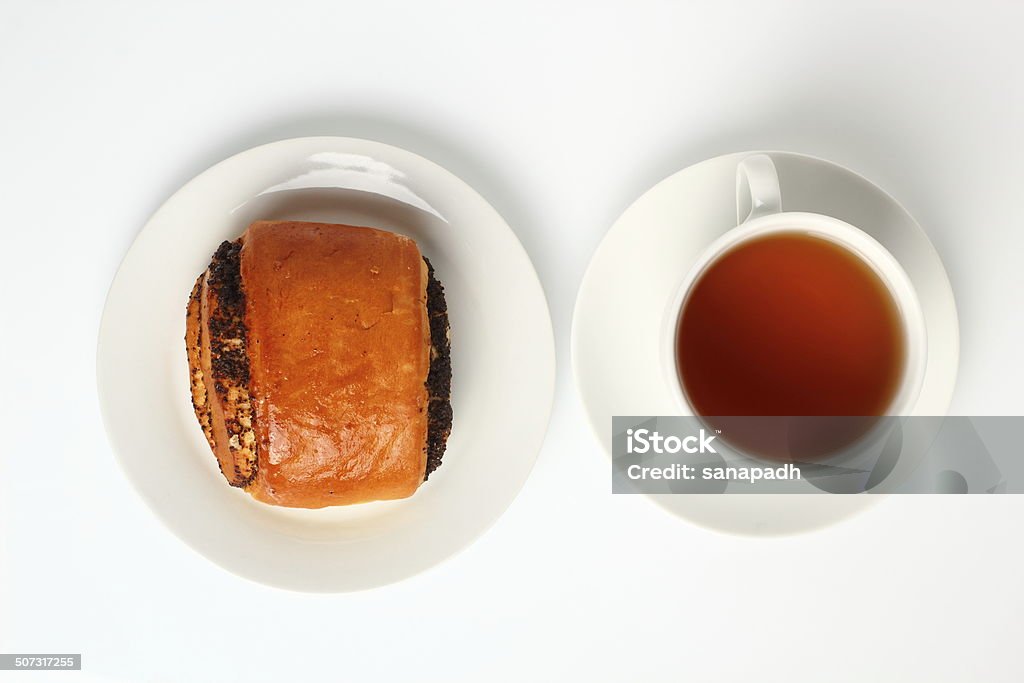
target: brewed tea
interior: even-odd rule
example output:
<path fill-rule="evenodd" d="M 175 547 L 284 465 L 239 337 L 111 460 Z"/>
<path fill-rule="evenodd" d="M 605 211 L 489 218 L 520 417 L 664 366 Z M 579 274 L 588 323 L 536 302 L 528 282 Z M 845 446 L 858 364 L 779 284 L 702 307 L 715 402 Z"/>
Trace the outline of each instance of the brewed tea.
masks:
<path fill-rule="evenodd" d="M 885 414 L 899 390 L 906 360 L 906 340 L 900 313 L 888 287 L 870 265 L 844 246 L 826 238 L 796 231 L 771 234 L 740 243 L 714 260 L 695 281 L 682 306 L 676 336 L 678 368 L 685 395 L 697 414 L 708 416 L 875 416 Z"/>

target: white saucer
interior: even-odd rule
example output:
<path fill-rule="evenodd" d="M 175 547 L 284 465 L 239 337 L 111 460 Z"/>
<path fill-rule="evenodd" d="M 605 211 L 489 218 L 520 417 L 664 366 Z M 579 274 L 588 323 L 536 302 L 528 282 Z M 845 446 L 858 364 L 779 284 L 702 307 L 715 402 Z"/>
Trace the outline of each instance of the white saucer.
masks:
<path fill-rule="evenodd" d="M 528 256 L 507 224 L 483 198 L 451 173 L 410 152 L 371 141 L 331 137 L 290 139 L 245 151 L 205 171 L 173 195 L 147 223 L 128 252 L 111 286 L 102 320 L 97 358 L 100 401 L 109 437 L 126 475 L 159 518 L 187 544 L 224 568 L 255 581 L 296 590 L 334 592 L 363 589 L 397 581 L 432 566 L 468 545 L 500 517 L 523 485 L 533 465 L 545 434 L 553 397 L 555 356 L 551 323 L 544 294 Z M 452 337 L 454 425 L 442 465 L 413 497 L 404 500 L 317 510 L 291 510 L 263 505 L 224 482 L 192 412 L 183 339 L 185 303 L 193 283 L 222 239 L 234 239 L 255 219 L 296 219 L 368 225 L 410 235 L 431 261 L 446 290 Z"/>
<path fill-rule="evenodd" d="M 669 301 L 684 276 L 708 244 L 736 225 L 736 168 L 739 161 L 755 151 L 722 156 L 696 164 L 665 179 L 636 200 L 614 224 L 597 249 L 583 279 L 576 303 L 572 332 L 572 353 L 575 381 L 593 429 L 610 456 L 612 415 L 673 415 L 678 411 L 660 366 L 662 321 Z M 928 355 L 922 392 L 912 414 L 944 415 L 951 401 L 957 373 L 959 346 L 957 315 L 952 291 L 941 260 L 921 227 L 890 195 L 856 173 L 830 162 L 794 153 L 769 152 L 778 170 L 785 211 L 806 211 L 833 216 L 867 231 L 897 258 L 913 283 L 923 308 L 928 339 Z M 827 525 L 870 505 L 876 496 L 651 495 L 659 505 L 691 521 L 723 531 L 756 534 L 793 533 Z"/>

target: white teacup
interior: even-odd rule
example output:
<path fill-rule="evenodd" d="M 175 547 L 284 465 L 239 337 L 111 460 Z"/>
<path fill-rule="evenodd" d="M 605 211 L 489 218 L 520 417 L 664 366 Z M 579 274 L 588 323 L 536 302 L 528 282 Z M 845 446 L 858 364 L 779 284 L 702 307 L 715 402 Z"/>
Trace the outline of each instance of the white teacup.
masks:
<path fill-rule="evenodd" d="M 681 281 L 666 310 L 663 326 L 662 361 L 666 381 L 682 415 L 694 415 L 695 411 L 686 396 L 676 352 L 676 335 L 684 305 L 696 281 L 717 258 L 743 242 L 774 233 L 802 233 L 830 240 L 857 256 L 875 272 L 886 286 L 899 312 L 905 344 L 906 354 L 901 381 L 884 415 L 901 416 L 911 413 L 921 391 L 927 354 L 927 337 L 922 309 L 909 277 L 891 253 L 864 231 L 833 217 L 813 213 L 784 211 L 776 167 L 768 155 L 758 154 L 744 158 L 737 167 L 737 226 L 724 234 L 708 247 Z"/>

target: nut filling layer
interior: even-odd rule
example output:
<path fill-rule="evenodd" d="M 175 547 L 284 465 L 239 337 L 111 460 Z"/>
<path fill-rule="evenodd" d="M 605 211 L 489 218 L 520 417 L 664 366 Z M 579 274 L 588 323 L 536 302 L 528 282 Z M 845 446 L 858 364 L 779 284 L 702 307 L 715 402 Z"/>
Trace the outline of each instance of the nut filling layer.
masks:
<path fill-rule="evenodd" d="M 258 469 L 258 450 L 253 424 L 254 413 L 249 392 L 249 359 L 246 343 L 245 296 L 240 277 L 240 258 L 241 240 L 222 243 L 214 255 L 208 271 L 201 275 L 190 299 L 186 330 L 186 339 L 190 368 L 193 408 L 216 457 L 222 473 L 231 485 L 245 488 L 255 479 Z"/>
<path fill-rule="evenodd" d="M 423 258 L 428 267 L 427 299 L 426 303 L 429 319 L 431 342 L 430 364 L 426 385 L 428 392 L 427 461 L 424 480 L 440 465 L 452 425 L 453 413 L 450 400 L 451 377 L 450 342 L 450 333 L 447 309 L 443 286 L 436 278 L 434 269 L 427 258 Z"/>

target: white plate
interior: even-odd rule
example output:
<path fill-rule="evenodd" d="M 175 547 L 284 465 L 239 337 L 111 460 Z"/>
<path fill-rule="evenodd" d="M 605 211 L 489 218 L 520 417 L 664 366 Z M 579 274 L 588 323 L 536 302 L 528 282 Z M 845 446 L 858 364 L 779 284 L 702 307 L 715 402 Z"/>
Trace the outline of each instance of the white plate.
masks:
<path fill-rule="evenodd" d="M 528 256 L 506 223 L 482 197 L 451 173 L 410 152 L 371 141 L 332 137 L 289 139 L 245 151 L 205 171 L 173 195 L 146 224 L 120 266 L 109 293 L 101 325 L 98 352 L 99 397 L 109 437 L 125 473 L 158 517 L 188 545 L 229 571 L 259 582 L 302 591 L 336 592 L 370 588 L 405 578 L 438 563 L 468 545 L 498 519 L 521 489 L 532 467 L 545 434 L 553 396 L 555 359 L 551 323 L 544 294 Z M 431 261 L 446 289 L 452 337 L 454 425 L 442 465 L 411 499 L 320 510 L 293 510 L 263 505 L 224 482 L 192 412 L 183 339 L 186 300 L 193 283 L 221 241 L 235 238 L 255 219 L 292 219 L 371 225 L 411 236 Z"/>
<path fill-rule="evenodd" d="M 577 297 L 572 333 L 572 352 L 575 380 L 593 429 L 610 456 L 612 415 L 676 415 L 677 407 L 660 365 L 663 316 L 680 281 L 707 246 L 736 224 L 736 168 L 739 161 L 755 151 L 722 156 L 696 164 L 665 179 L 640 197 L 614 224 L 597 249 L 586 272 Z M 770 154 L 778 169 L 785 211 L 805 211 L 833 216 L 867 231 L 896 257 L 912 281 L 923 308 L 928 338 L 928 353 L 923 388 L 912 414 L 944 415 L 950 403 L 957 373 L 959 348 L 957 316 L 952 291 L 941 260 L 923 230 L 895 200 L 868 180 L 841 166 L 808 156 L 779 152 Z M 870 505 L 878 496 L 798 495 L 651 495 L 659 505 L 690 520 L 723 531 L 756 534 L 794 533 L 827 525 Z"/>

